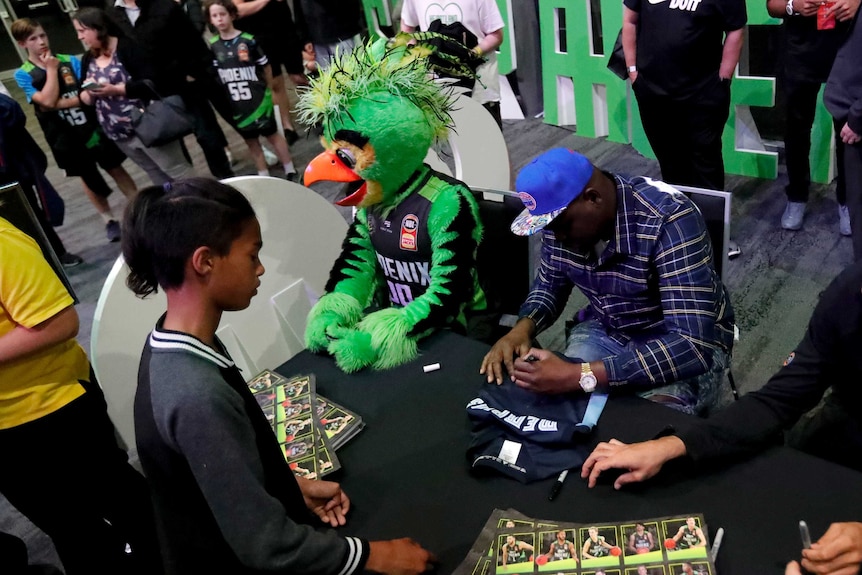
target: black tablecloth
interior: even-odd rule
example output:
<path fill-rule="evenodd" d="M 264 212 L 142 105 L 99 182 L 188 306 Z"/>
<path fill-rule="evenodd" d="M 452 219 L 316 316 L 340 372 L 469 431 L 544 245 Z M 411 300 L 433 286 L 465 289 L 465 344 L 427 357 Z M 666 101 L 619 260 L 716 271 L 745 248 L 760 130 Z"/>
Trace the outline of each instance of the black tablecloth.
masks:
<path fill-rule="evenodd" d="M 384 372 L 367 371 L 349 376 L 340 371 L 331 358 L 302 352 L 277 369 L 284 375 L 315 373 L 319 393 L 362 415 L 368 427 L 336 453 L 344 467 L 338 477 L 354 505 L 344 532 L 372 539 L 412 537 L 439 556 L 439 573 L 449 573 L 461 562 L 493 509 L 512 507 L 534 518 L 585 523 L 610 522 L 703 512 L 711 539 L 718 527 L 725 528 L 724 542 L 716 562 L 721 574 L 757 574 L 782 573 L 785 562 L 798 557 L 801 546 L 797 526 L 800 519 L 808 521 L 814 540 L 834 521 L 862 520 L 862 474 L 780 446 L 722 469 L 695 470 L 685 464 L 675 465 L 645 484 L 614 491 L 610 478 L 591 490 L 573 471 L 555 501 L 547 501 L 552 479 L 525 485 L 504 476 L 473 476 L 465 456 L 471 430 L 464 407 L 485 381 L 477 372 L 488 346 L 444 331 L 423 342 L 421 356 L 412 363 Z M 594 433 L 594 442 L 615 437 L 627 442 L 651 438 L 668 425 L 686 424 L 687 416 L 636 398 L 612 396 Z M 422 366 L 440 362 L 441 370 L 425 374 Z"/>

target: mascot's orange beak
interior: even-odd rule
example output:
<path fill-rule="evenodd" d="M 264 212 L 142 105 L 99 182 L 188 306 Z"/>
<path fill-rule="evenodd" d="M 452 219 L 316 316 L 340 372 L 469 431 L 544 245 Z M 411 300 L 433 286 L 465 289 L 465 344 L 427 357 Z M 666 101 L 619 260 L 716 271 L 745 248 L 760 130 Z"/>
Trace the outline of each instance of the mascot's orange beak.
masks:
<path fill-rule="evenodd" d="M 324 151 L 312 160 L 306 167 L 303 183 L 306 187 L 317 181 L 352 182 L 361 182 L 358 188 L 341 200 L 335 203 L 340 206 L 354 206 L 359 204 L 364 198 L 367 192 L 367 185 L 359 175 L 345 165 L 337 155 L 329 151 Z"/>

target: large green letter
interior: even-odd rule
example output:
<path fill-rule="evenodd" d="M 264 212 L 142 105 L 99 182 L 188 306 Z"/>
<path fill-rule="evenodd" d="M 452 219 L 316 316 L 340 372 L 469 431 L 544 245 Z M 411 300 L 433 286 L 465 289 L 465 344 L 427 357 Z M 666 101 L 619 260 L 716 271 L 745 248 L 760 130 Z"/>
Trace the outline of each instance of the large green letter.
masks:
<path fill-rule="evenodd" d="M 557 125 L 576 124 L 579 135 L 593 137 L 608 135 L 611 141 L 627 142 L 626 84 L 607 69 L 607 56 L 611 51 L 621 24 L 622 2 L 606 0 L 602 6 L 603 54 L 594 53 L 592 42 L 591 21 L 587 2 L 573 2 L 569 0 L 539 0 L 539 16 L 541 33 L 543 86 L 546 122 Z M 561 49 L 561 25 L 565 21 L 565 53 Z"/>

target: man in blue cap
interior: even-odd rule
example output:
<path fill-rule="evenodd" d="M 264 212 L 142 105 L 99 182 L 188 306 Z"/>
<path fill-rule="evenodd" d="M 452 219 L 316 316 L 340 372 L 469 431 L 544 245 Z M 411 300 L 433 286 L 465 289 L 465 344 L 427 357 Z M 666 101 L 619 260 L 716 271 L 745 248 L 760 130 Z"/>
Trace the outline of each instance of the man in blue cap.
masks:
<path fill-rule="evenodd" d="M 529 296 L 520 309 L 517 325 L 496 343 L 483 360 L 480 372 L 499 384 L 506 372 L 517 385 L 542 393 L 637 391 L 641 396 L 685 412 L 703 414 L 716 400 L 733 342 L 734 316 L 727 292 L 715 270 L 711 245 L 703 218 L 691 200 L 668 184 L 643 177 L 626 178 L 598 170 L 582 154 L 558 147 L 539 156 L 519 172 L 515 187 L 527 209 L 512 223 L 512 232 L 527 236 L 543 230 L 540 268 Z M 567 361 L 548 351 L 531 348 L 534 336 L 554 323 L 563 311 L 572 289 L 576 285 L 590 302 L 577 316 L 579 323 L 570 331 L 564 355 L 577 361 Z"/>

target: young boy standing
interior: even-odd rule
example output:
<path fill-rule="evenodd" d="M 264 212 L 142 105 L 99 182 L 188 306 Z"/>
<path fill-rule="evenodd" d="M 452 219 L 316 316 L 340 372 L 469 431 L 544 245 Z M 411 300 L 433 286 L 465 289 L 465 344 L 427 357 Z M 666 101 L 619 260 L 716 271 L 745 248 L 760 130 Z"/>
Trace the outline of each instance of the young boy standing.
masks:
<path fill-rule="evenodd" d="M 208 20 L 218 33 L 210 39 L 210 47 L 214 55 L 214 65 L 218 73 L 219 80 L 227 92 L 231 103 L 236 128 L 248 146 L 259 175 L 268 176 L 269 172 L 258 137 L 263 136 L 267 138 L 283 165 L 287 179 L 294 181 L 298 179 L 286 139 L 277 130 L 272 100 L 273 75 L 266 56 L 254 36 L 236 29 L 233 23 L 239 13 L 231 0 L 208 0 L 204 8 Z"/>
<path fill-rule="evenodd" d="M 105 222 L 108 240 L 114 242 L 120 239 L 120 226 L 113 214 L 107 198 L 112 191 L 98 170 L 97 164 L 111 175 L 124 195 L 130 200 L 136 192 L 136 185 L 122 165 L 126 157 L 102 132 L 90 109 L 81 107 L 78 95 L 81 75 L 80 60 L 74 56 L 51 53 L 47 35 L 37 21 L 26 18 L 14 21 L 11 27 L 12 33 L 18 44 L 27 51 L 28 61 L 15 72 L 15 80 L 24 91 L 28 101 L 34 105 L 37 118 L 59 167 L 65 170 L 67 177 L 80 176 L 86 194 Z"/>
<path fill-rule="evenodd" d="M 288 465 L 267 420 L 240 372 L 215 334 L 224 312 L 246 309 L 257 292 L 264 269 L 259 257 L 262 244 L 261 231 L 252 206 L 240 192 L 215 180 L 195 178 L 143 189 L 126 211 L 122 253 L 131 270 L 126 283 L 140 297 L 163 289 L 168 309 L 148 338 L 141 358 L 134 410 L 136 441 L 141 464 L 151 486 L 167 575 L 199 573 L 322 575 L 351 575 L 368 571 L 393 575 L 417 575 L 430 569 L 434 556 L 410 539 L 367 541 L 312 527 L 321 522 L 334 528 L 345 524 L 351 502 L 337 483 L 296 477 Z"/>

